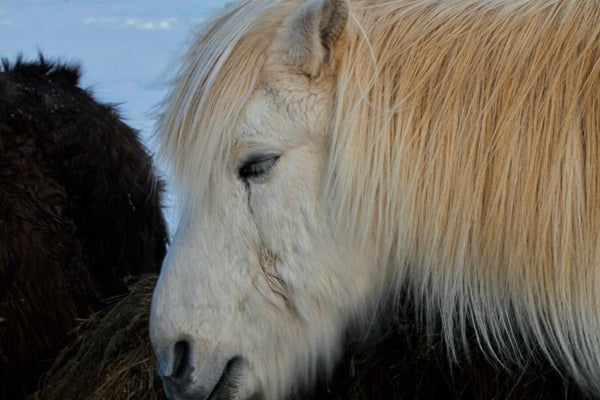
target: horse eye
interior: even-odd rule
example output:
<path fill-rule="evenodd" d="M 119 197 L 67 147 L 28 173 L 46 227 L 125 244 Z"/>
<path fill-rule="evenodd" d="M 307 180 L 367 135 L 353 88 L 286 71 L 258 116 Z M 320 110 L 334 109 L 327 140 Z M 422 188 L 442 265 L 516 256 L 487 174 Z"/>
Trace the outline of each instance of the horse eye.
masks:
<path fill-rule="evenodd" d="M 280 156 L 271 154 L 267 155 L 258 155 L 250 156 L 241 166 L 238 171 L 240 178 L 244 179 L 244 180 L 261 177 L 269 173 L 278 160 Z"/>

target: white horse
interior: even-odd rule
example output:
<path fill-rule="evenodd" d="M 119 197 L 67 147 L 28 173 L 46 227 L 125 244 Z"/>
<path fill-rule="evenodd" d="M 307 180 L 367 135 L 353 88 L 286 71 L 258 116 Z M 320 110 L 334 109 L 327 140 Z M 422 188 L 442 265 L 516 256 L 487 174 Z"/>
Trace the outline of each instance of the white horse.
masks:
<path fill-rule="evenodd" d="M 396 301 L 400 291 L 411 295 L 428 329 L 440 329 L 452 354 L 466 345 L 468 332 L 474 332 L 481 349 L 498 362 L 521 367 L 542 356 L 589 394 L 600 396 L 600 3 L 596 0 L 306 0 L 247 0 L 229 6 L 209 22 L 187 55 L 161 121 L 162 152 L 170 164 L 181 200 L 182 216 L 155 290 L 150 321 L 151 339 L 168 396 L 175 399 L 285 397 L 298 384 L 311 384 L 320 370 L 328 372 L 337 360 L 343 334 L 350 324 L 369 327 L 381 302 Z"/>

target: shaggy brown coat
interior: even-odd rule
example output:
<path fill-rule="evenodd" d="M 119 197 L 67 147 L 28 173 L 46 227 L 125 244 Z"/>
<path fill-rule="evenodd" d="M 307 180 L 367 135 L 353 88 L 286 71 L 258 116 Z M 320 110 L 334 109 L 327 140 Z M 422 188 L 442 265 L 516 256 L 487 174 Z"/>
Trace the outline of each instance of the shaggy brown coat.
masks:
<path fill-rule="evenodd" d="M 84 318 L 101 305 L 101 299 L 124 292 L 130 279 L 142 273 L 158 271 L 165 252 L 167 233 L 160 205 L 161 183 L 155 177 L 150 157 L 140 143 L 136 132 L 119 120 L 114 108 L 97 103 L 88 92 L 79 88 L 80 68 L 48 63 L 41 56 L 39 62 L 27 63 L 18 60 L 12 67 L 5 59 L 0 76 L 0 383 L 0 399 L 19 398 L 36 387 L 42 372 L 50 366 L 55 355 L 70 339 L 68 333 L 75 327 L 78 318 Z"/>

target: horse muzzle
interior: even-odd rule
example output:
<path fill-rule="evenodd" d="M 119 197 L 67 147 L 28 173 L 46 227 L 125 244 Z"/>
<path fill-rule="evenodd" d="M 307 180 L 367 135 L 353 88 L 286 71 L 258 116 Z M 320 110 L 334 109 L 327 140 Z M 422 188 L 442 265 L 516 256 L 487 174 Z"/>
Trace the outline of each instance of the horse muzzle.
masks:
<path fill-rule="evenodd" d="M 172 346 L 156 352 L 158 367 L 158 372 L 163 382 L 166 396 L 172 400 L 217 400 L 234 399 L 240 394 L 238 390 L 247 362 L 243 357 L 236 355 L 229 355 L 225 353 L 218 353 L 206 358 L 199 366 L 194 355 L 194 346 L 189 340 L 182 340 L 177 342 Z"/>

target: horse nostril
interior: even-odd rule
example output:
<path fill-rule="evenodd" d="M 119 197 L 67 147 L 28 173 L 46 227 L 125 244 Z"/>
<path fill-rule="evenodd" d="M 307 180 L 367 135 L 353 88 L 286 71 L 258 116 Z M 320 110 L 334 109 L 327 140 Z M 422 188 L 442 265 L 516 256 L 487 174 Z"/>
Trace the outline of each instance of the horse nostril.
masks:
<path fill-rule="evenodd" d="M 195 359 L 193 355 L 193 342 L 183 340 L 176 343 L 168 354 L 169 360 L 164 362 L 171 369 L 163 369 L 162 379 L 166 396 L 170 399 L 196 399 L 200 400 L 215 399 L 228 399 L 233 398 L 243 377 L 244 371 L 248 364 L 245 358 L 241 356 L 233 356 L 226 352 L 216 352 L 204 358 L 201 365 L 194 365 Z"/>
<path fill-rule="evenodd" d="M 190 346 L 187 341 L 183 340 L 176 343 L 174 347 L 174 355 L 173 364 L 170 377 L 174 379 L 183 378 L 189 365 L 190 359 Z"/>

